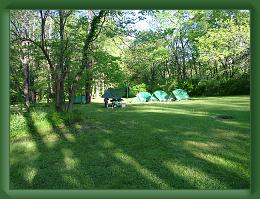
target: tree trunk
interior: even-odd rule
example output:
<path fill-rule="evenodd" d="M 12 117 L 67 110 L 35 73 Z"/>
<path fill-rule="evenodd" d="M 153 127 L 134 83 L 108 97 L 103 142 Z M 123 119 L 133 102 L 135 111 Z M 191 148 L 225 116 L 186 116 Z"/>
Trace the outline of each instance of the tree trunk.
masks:
<path fill-rule="evenodd" d="M 101 94 L 103 95 L 105 91 L 105 87 L 104 80 L 102 80 L 102 93 Z"/>
<path fill-rule="evenodd" d="M 36 102 L 36 92 L 34 86 L 34 76 L 31 71 L 30 80 L 30 85 L 29 83 L 30 89 L 30 99 L 33 104 L 37 103 Z"/>
<path fill-rule="evenodd" d="M 71 111 L 72 109 L 74 98 L 76 90 L 76 88 L 75 84 L 72 84 L 69 90 L 69 102 L 67 107 L 67 111 Z"/>
<path fill-rule="evenodd" d="M 91 103 L 92 91 L 92 83 L 93 79 L 92 74 L 93 61 L 90 61 L 92 62 L 88 64 L 88 68 L 86 68 L 87 72 L 86 78 L 85 89 L 86 104 L 87 104 Z"/>
<path fill-rule="evenodd" d="M 182 39 L 183 38 L 180 38 L 182 49 L 182 79 L 184 79 L 185 81 L 186 77 L 186 68 L 185 53 L 184 45 Z"/>
<path fill-rule="evenodd" d="M 92 93 L 91 88 L 91 83 L 87 82 L 85 86 L 86 94 L 85 92 L 86 100 L 86 104 L 92 103 L 91 102 L 91 91 Z"/>
<path fill-rule="evenodd" d="M 24 95 L 24 102 L 27 110 L 29 109 L 30 103 L 30 87 L 29 83 L 30 85 L 29 67 L 28 58 L 25 54 L 27 53 L 23 52 L 26 50 L 24 49 L 22 49 L 22 55 L 21 60 L 23 67 L 24 83 L 24 87 L 23 91 Z M 21 45 L 26 46 L 26 44 L 24 43 Z"/>
<path fill-rule="evenodd" d="M 65 54 L 64 37 L 64 29 L 65 25 L 64 18 L 64 12 L 63 10 L 59 10 L 59 28 L 60 44 L 59 63 L 56 69 L 56 79 L 55 83 L 56 87 L 55 98 L 55 104 L 56 110 L 57 112 L 61 112 L 63 111 L 64 101 L 64 87 L 65 73 L 64 69 L 65 59 L 64 52 Z"/>

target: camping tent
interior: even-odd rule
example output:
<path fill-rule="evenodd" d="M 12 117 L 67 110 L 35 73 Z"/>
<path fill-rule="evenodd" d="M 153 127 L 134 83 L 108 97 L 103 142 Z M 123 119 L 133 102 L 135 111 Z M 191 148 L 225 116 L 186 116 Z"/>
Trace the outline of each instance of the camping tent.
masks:
<path fill-rule="evenodd" d="M 86 102 L 86 96 L 75 96 L 74 99 L 74 104 L 85 104 Z"/>
<path fill-rule="evenodd" d="M 130 91 L 129 87 L 128 89 L 126 88 L 108 88 L 105 92 L 101 97 L 104 98 L 112 98 L 119 99 L 123 97 L 133 97 L 136 95 L 132 95 L 134 94 Z"/>
<path fill-rule="evenodd" d="M 113 88 L 108 88 L 105 92 L 101 97 L 104 98 L 113 98 L 118 99 L 122 98 L 122 94 Z"/>
<path fill-rule="evenodd" d="M 133 100 L 133 102 L 148 102 L 151 97 L 151 94 L 148 92 L 139 92 Z"/>
<path fill-rule="evenodd" d="M 115 88 L 115 91 L 121 94 L 123 98 L 128 98 L 135 97 L 135 94 L 133 94 L 130 88 L 125 87 L 123 88 Z"/>
<path fill-rule="evenodd" d="M 159 90 L 155 91 L 152 95 L 152 97 L 154 97 L 160 101 L 165 101 L 169 100 L 169 95 L 165 92 L 161 90 Z M 153 100 L 152 98 L 151 101 Z"/>
<path fill-rule="evenodd" d="M 190 98 L 186 91 L 182 89 L 177 89 L 173 91 L 172 92 L 177 100 L 185 100 Z"/>
<path fill-rule="evenodd" d="M 156 97 L 152 95 L 150 99 L 149 98 L 149 102 L 154 102 L 159 101 L 157 97 L 156 99 Z"/>

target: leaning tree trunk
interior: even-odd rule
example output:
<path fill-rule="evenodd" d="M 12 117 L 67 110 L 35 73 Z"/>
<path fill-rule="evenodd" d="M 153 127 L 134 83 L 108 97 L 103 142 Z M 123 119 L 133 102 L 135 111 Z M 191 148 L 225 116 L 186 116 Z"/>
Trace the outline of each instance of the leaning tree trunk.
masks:
<path fill-rule="evenodd" d="M 85 90 L 86 104 L 92 103 L 91 102 L 92 86 L 93 77 L 92 73 L 93 61 L 92 61 L 88 64 L 88 68 L 85 70 L 87 70 L 87 74 L 86 77 L 87 75 L 85 86 Z"/>
<path fill-rule="evenodd" d="M 91 99 L 92 95 L 91 96 L 92 90 L 91 91 L 92 84 L 90 82 L 86 82 L 85 88 L 86 92 L 85 94 L 86 98 L 86 104 L 87 104 L 91 103 Z"/>
<path fill-rule="evenodd" d="M 106 11 L 102 10 L 101 10 L 98 15 L 94 17 L 90 25 L 90 30 L 87 32 L 85 41 L 84 42 L 83 52 L 82 61 L 82 66 L 78 72 L 77 73 L 72 83 L 70 88 L 69 99 L 69 103 L 67 109 L 69 112 L 72 108 L 74 95 L 75 95 L 77 87 L 77 84 L 80 78 L 81 78 L 84 71 L 84 69 L 88 68 L 88 62 L 90 54 L 90 46 L 95 39 L 96 39 L 99 34 L 103 23 L 100 25 L 101 20 L 106 15 Z M 98 27 L 99 25 L 101 26 L 99 30 L 98 32 Z"/>

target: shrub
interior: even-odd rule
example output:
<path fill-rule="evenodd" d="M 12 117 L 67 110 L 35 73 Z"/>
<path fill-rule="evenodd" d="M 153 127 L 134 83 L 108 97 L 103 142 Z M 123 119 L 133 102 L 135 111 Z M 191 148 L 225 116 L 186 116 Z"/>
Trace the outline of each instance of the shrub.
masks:
<path fill-rule="evenodd" d="M 170 92 L 179 88 L 186 90 L 190 96 L 215 96 L 236 95 L 243 95 L 250 94 L 250 79 L 248 75 L 242 75 L 244 76 L 235 77 L 227 79 L 219 79 L 201 80 L 197 79 L 179 80 L 181 81 L 173 80 L 168 84 L 168 89 L 164 89 Z"/>

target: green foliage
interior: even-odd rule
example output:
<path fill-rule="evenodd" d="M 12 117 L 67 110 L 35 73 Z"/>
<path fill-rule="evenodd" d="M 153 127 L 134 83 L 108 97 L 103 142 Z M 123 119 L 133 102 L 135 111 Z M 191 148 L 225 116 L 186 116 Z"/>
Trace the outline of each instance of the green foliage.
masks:
<path fill-rule="evenodd" d="M 176 11 L 157 11 L 155 14 L 155 19 L 158 23 L 156 29 L 152 31 L 147 31 L 137 35 L 137 38 L 133 41 L 132 50 L 127 60 L 129 69 L 132 73 L 132 80 L 136 85 L 143 81 L 147 86 L 147 90 L 152 91 L 159 89 L 169 91 L 178 88 L 184 88 L 191 95 L 223 95 L 238 94 L 239 89 L 228 89 L 224 86 L 230 84 L 234 87 L 242 81 L 237 77 L 250 72 L 249 47 L 250 34 L 249 27 L 249 14 L 247 11 L 231 10 L 211 10 L 203 11 L 199 10 L 193 11 L 180 10 Z M 242 92 L 247 93 L 245 87 Z M 222 89 L 216 92 L 215 89 Z M 232 79 L 227 83 L 227 79 Z"/>
<path fill-rule="evenodd" d="M 142 92 L 147 91 L 146 87 L 148 87 L 143 83 L 141 84 L 140 84 L 132 86 L 131 90 L 135 96 L 137 94 L 140 92 Z"/>
<path fill-rule="evenodd" d="M 91 21 L 98 11 L 64 11 L 65 16 L 67 16 L 64 31 L 64 37 L 61 41 L 58 10 L 44 11 L 43 13 L 47 14 L 45 32 L 46 39 L 45 43 L 54 71 L 50 68 L 49 63 L 39 45 L 41 45 L 41 22 L 38 10 L 22 10 L 10 13 L 11 24 L 10 67 L 10 104 L 23 103 L 24 99 L 24 66 L 21 61 L 24 55 L 28 55 L 30 86 L 37 96 L 38 101 L 53 100 L 55 95 L 55 82 L 57 74 L 61 72 L 59 68 L 63 58 L 64 95 L 67 100 L 74 80 L 82 65 L 83 54 L 87 55 L 86 59 L 93 64 L 91 69 L 82 71 L 76 86 L 76 95 L 86 94 L 86 83 L 95 84 L 102 81 L 106 87 L 125 87 L 125 82 L 134 86 L 132 91 L 137 92 L 146 90 L 151 92 L 158 89 L 167 91 L 171 91 L 177 88 L 184 88 L 191 96 L 204 95 L 224 95 L 249 93 L 249 78 L 239 78 L 246 74 L 250 74 L 250 36 L 249 11 L 243 10 L 167 10 L 145 11 L 110 11 L 100 30 L 98 37 L 94 38 L 87 52 L 83 51 L 84 41 L 86 37 L 86 32 L 90 27 Z M 26 43 L 21 41 L 18 37 L 29 37 L 36 41 Z M 140 29 L 138 24 L 144 22 L 148 24 L 148 29 Z"/>
<path fill-rule="evenodd" d="M 250 77 L 247 75 L 242 75 L 242 76 L 230 78 L 228 79 L 212 79 L 206 80 L 194 79 L 190 79 L 183 81 L 172 80 L 166 89 L 169 92 L 179 88 L 186 90 L 190 96 L 215 96 L 242 95 L 246 95 L 250 94 Z"/>

